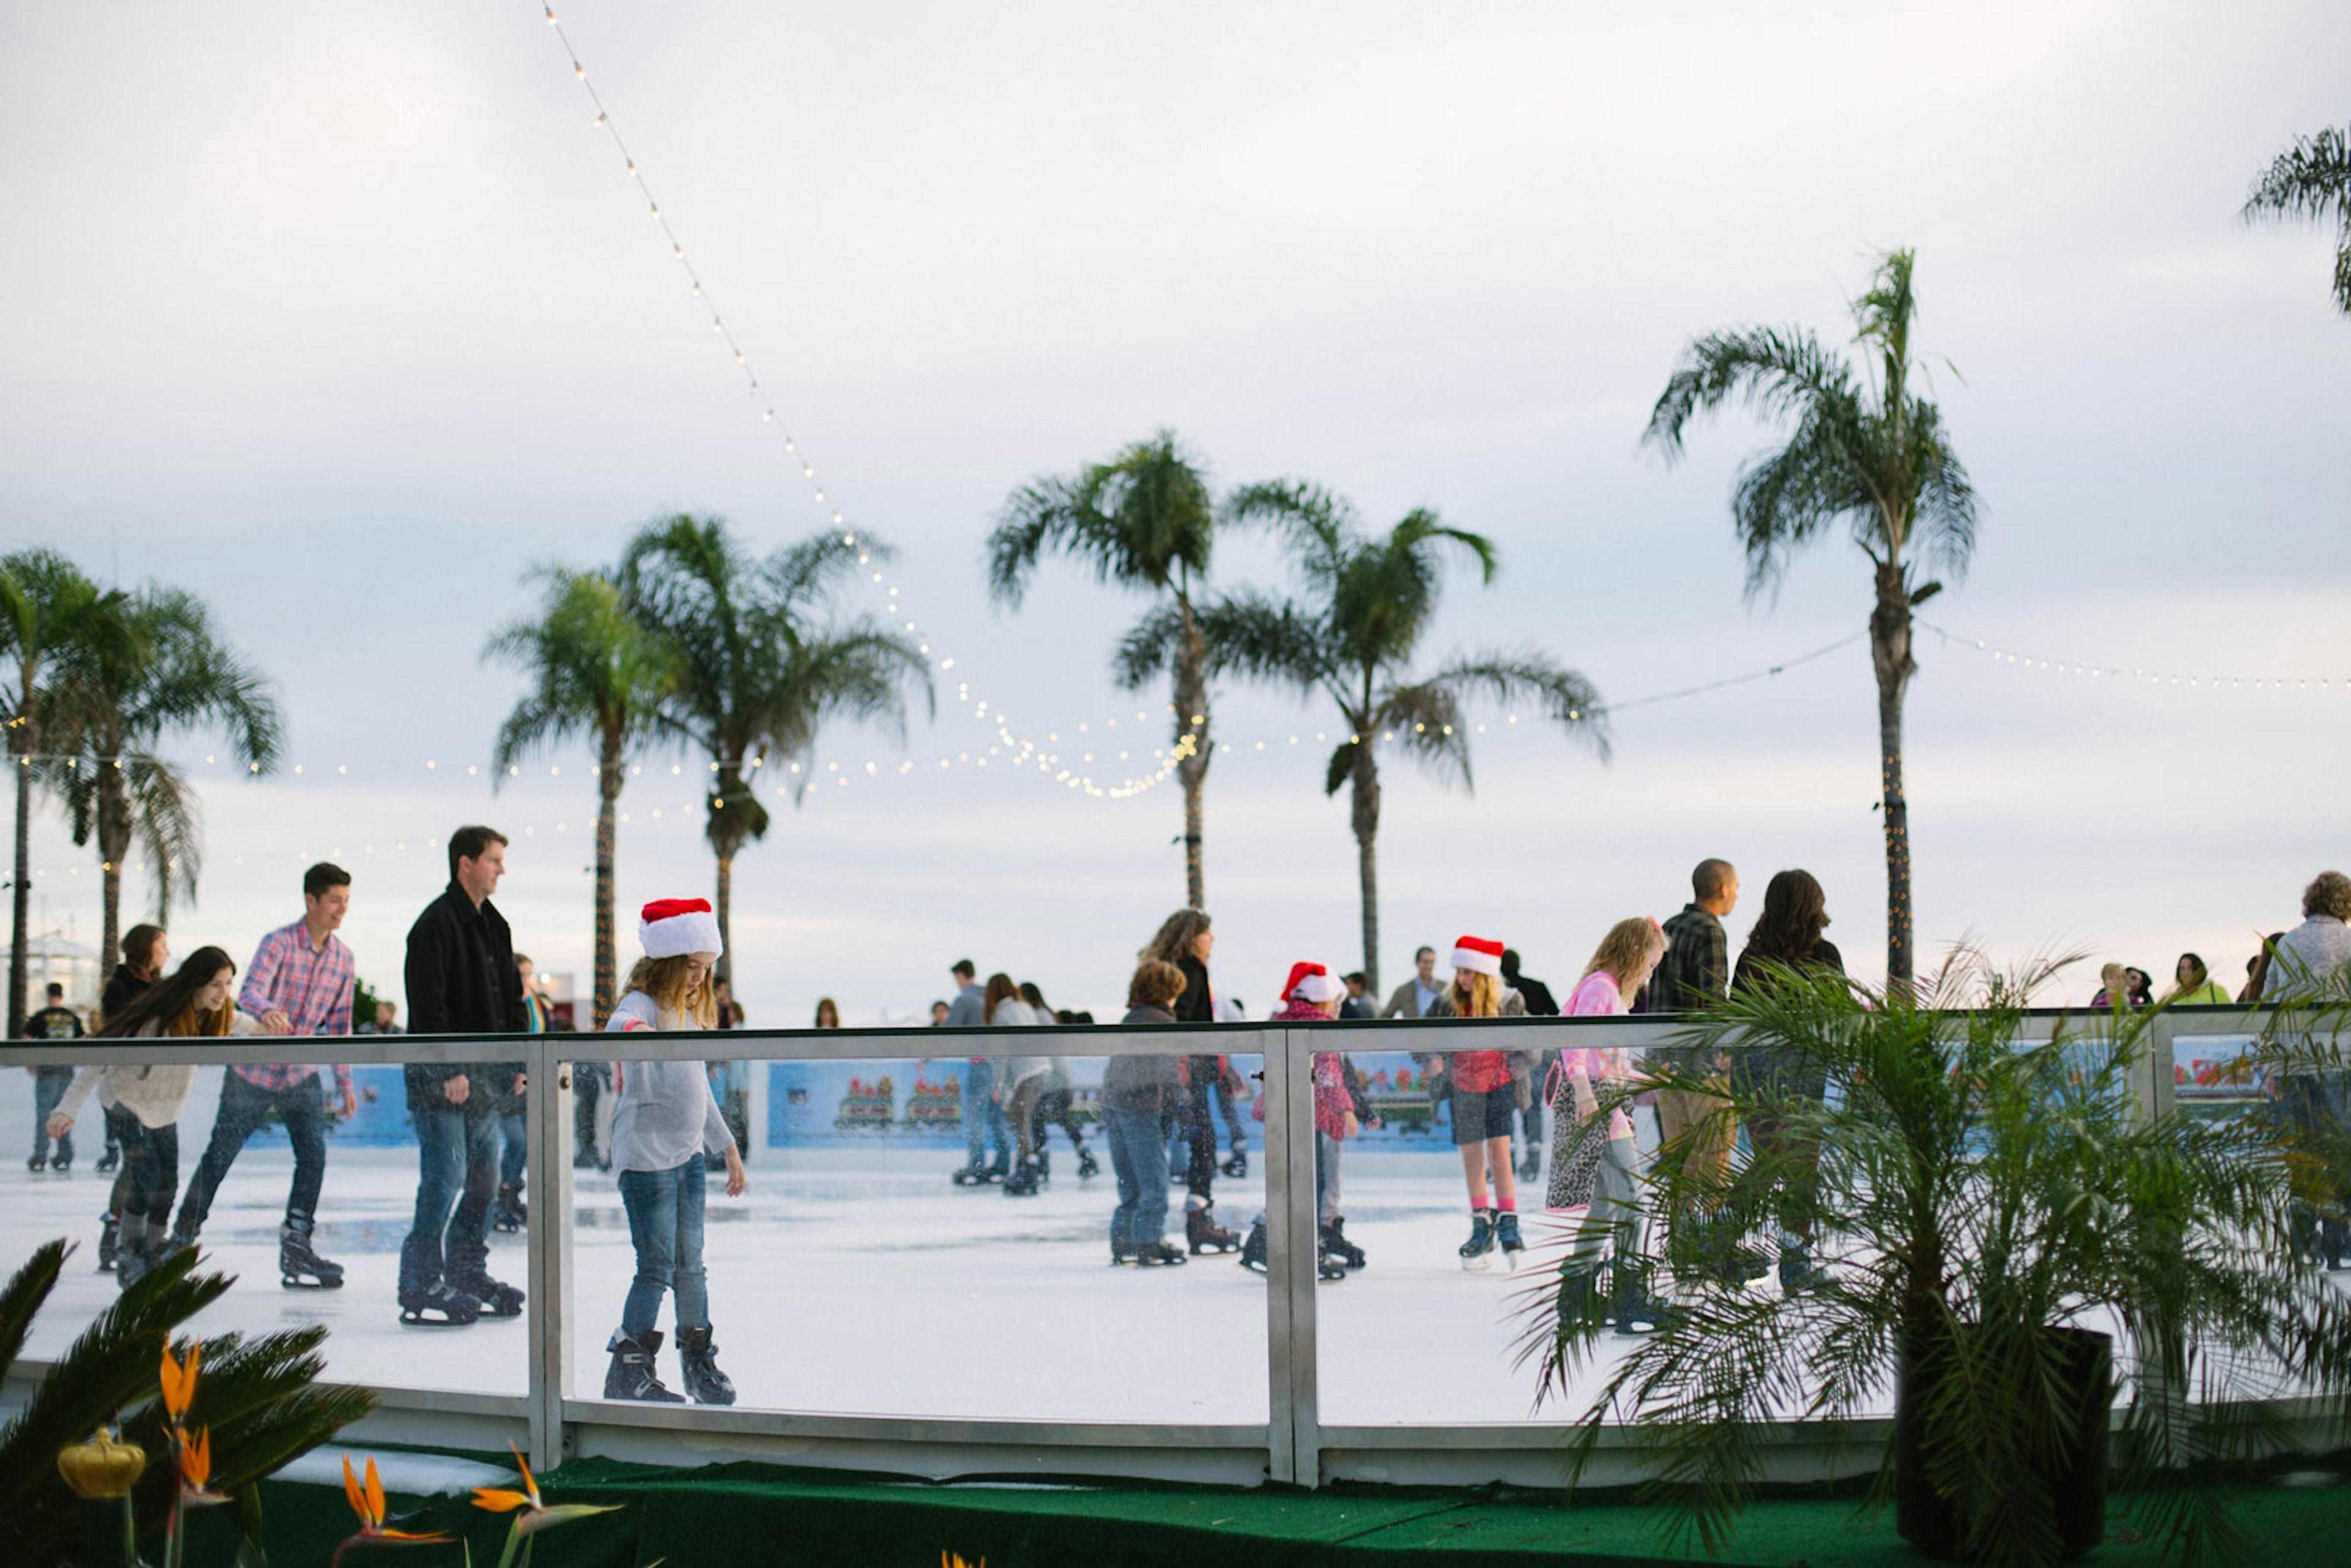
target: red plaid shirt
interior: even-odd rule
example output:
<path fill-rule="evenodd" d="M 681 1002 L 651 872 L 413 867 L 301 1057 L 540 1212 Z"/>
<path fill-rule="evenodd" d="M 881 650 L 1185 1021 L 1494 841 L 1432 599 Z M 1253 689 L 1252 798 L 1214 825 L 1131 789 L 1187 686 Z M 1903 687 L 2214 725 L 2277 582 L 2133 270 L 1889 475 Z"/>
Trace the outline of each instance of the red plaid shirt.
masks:
<path fill-rule="evenodd" d="M 240 1009 L 257 1018 L 275 1009 L 287 1016 L 292 1036 L 349 1036 L 356 961 L 350 948 L 330 933 L 321 947 L 313 948 L 305 922 L 299 920 L 270 932 L 261 940 L 238 997 Z M 290 1088 L 315 1075 L 315 1067 L 297 1064 L 239 1064 L 233 1071 L 255 1086 L 272 1091 Z M 349 1065 L 339 1064 L 333 1069 L 339 1092 L 350 1093 L 352 1082 Z"/>

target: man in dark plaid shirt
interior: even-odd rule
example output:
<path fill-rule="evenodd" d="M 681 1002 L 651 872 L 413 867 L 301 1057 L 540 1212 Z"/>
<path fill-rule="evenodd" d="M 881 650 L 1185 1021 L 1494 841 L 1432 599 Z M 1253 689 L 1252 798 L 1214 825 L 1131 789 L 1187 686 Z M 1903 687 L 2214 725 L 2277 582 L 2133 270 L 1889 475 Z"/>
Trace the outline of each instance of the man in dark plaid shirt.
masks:
<path fill-rule="evenodd" d="M 355 969 L 353 954 L 334 934 L 348 911 L 350 878 L 341 867 L 320 862 L 304 873 L 305 918 L 267 934 L 261 942 L 239 994 L 240 1009 L 257 1017 L 271 1035 L 304 1037 L 350 1036 Z M 173 1232 L 174 1246 L 193 1245 L 226 1173 L 252 1134 L 273 1111 L 287 1130 L 296 1160 L 285 1223 L 307 1245 L 324 1176 L 326 1112 L 317 1069 L 306 1064 L 240 1064 L 226 1071 L 210 1143 L 183 1197 Z M 339 1063 L 333 1070 L 344 1120 L 355 1113 L 356 1103 L 350 1067 Z"/>

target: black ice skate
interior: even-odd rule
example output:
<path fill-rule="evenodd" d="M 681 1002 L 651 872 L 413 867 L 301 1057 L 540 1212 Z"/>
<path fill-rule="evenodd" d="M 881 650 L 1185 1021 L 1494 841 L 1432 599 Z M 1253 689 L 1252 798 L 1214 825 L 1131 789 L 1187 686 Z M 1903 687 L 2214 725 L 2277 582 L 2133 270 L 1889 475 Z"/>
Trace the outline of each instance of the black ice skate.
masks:
<path fill-rule="evenodd" d="M 1196 1197 L 1187 1200 L 1186 1218 L 1186 1245 L 1194 1256 L 1205 1252 L 1222 1254 L 1237 1250 L 1241 1244 L 1233 1233 L 1216 1225 L 1213 1218 L 1213 1204 Z"/>
<path fill-rule="evenodd" d="M 736 1402 L 737 1392 L 729 1378 L 716 1365 L 712 1327 L 705 1325 L 699 1328 L 681 1328 L 676 1332 L 683 1385 L 695 1402 L 708 1405 L 731 1406 Z"/>
<path fill-rule="evenodd" d="M 1025 1197 L 1037 1196 L 1040 1186 L 1039 1166 L 1033 1160 L 1024 1160 L 1002 1183 L 1003 1195 L 1008 1197 Z"/>
<path fill-rule="evenodd" d="M 1363 1250 L 1345 1237 L 1343 1230 L 1343 1218 L 1336 1218 L 1321 1228 L 1321 1242 L 1323 1252 L 1339 1257 L 1348 1270 L 1360 1270 L 1365 1266 L 1366 1259 Z"/>
<path fill-rule="evenodd" d="M 1469 1237 L 1458 1250 L 1464 1270 L 1483 1271 L 1489 1268 L 1495 1246 L 1495 1232 L 1489 1210 L 1480 1209 L 1473 1212 L 1473 1225 Z"/>
<path fill-rule="evenodd" d="M 279 1260 L 282 1287 L 289 1289 L 338 1289 L 345 1282 L 343 1266 L 319 1257 L 313 1249 L 311 1239 L 314 1225 L 309 1216 L 298 1210 L 288 1210 L 281 1226 Z"/>
<path fill-rule="evenodd" d="M 455 1289 L 444 1281 L 427 1287 L 402 1285 L 399 1291 L 400 1321 L 406 1325 L 436 1327 L 470 1325 L 481 1315 L 481 1303 L 475 1296 Z"/>
<path fill-rule="evenodd" d="M 517 1317 L 523 1312 L 526 1298 L 521 1290 L 495 1279 L 480 1269 L 453 1271 L 448 1278 L 449 1287 L 477 1300 L 481 1315 L 501 1318 Z"/>
<path fill-rule="evenodd" d="M 641 1340 L 616 1333 L 609 1347 L 612 1356 L 604 1385 L 605 1398 L 662 1403 L 685 1404 L 684 1396 L 662 1385 L 654 1367 L 654 1357 L 664 1336 L 658 1331 L 646 1331 Z"/>
<path fill-rule="evenodd" d="M 68 1172 L 74 1161 L 74 1151 L 70 1136 L 57 1140 L 57 1152 L 51 1163 L 51 1169 L 61 1174 Z"/>
<path fill-rule="evenodd" d="M 47 1165 L 47 1157 L 45 1152 L 38 1152 L 30 1155 L 26 1166 L 29 1173 L 39 1173 L 46 1169 Z"/>
<path fill-rule="evenodd" d="M 97 1162 L 94 1168 L 99 1174 L 110 1174 L 119 1167 L 120 1157 L 119 1145 L 110 1145 Z"/>
<path fill-rule="evenodd" d="M 1322 1281 L 1343 1281 L 1348 1275 L 1349 1270 L 1344 1257 L 1318 1241 L 1317 1259 L 1317 1279 Z"/>
<path fill-rule="evenodd" d="M 1253 1221 L 1241 1249 L 1239 1260 L 1244 1268 L 1261 1274 L 1268 1272 L 1268 1248 L 1265 1219 L 1261 1214 Z"/>
<path fill-rule="evenodd" d="M 1495 1239 L 1499 1247 L 1506 1269 L 1514 1272 L 1526 1248 L 1520 1230 L 1518 1216 L 1515 1210 L 1503 1210 L 1497 1215 L 1495 1222 Z"/>
<path fill-rule="evenodd" d="M 1147 1268 L 1182 1266 L 1187 1262 L 1187 1255 L 1182 1250 L 1160 1240 L 1134 1245 L 1132 1261 L 1138 1266 Z"/>
<path fill-rule="evenodd" d="M 118 1268 L 120 1246 L 120 1216 L 110 1212 L 101 1215 L 102 1226 L 97 1258 L 97 1271 L 113 1271 Z"/>
<path fill-rule="evenodd" d="M 119 1288 L 127 1290 L 147 1272 L 161 1257 L 168 1239 L 168 1233 L 154 1229 L 144 1215 L 125 1215 L 120 1221 L 115 1262 Z"/>
<path fill-rule="evenodd" d="M 498 1188 L 493 1212 L 493 1226 L 503 1233 L 517 1233 L 528 1225 L 528 1212 L 522 1197 L 520 1185 L 502 1186 Z"/>
<path fill-rule="evenodd" d="M 1519 1181 L 1532 1181 L 1541 1176 L 1542 1171 L 1542 1152 L 1541 1145 L 1531 1145 L 1524 1149 L 1517 1164 L 1516 1174 Z"/>
<path fill-rule="evenodd" d="M 1228 1177 L 1238 1179 L 1247 1177 L 1249 1164 L 1246 1142 L 1236 1140 L 1230 1146 L 1229 1155 L 1219 1166 L 1221 1173 Z"/>
<path fill-rule="evenodd" d="M 1078 1146 L 1078 1157 L 1077 1175 L 1081 1180 L 1098 1176 L 1101 1168 L 1098 1160 L 1090 1148 L 1081 1142 Z"/>

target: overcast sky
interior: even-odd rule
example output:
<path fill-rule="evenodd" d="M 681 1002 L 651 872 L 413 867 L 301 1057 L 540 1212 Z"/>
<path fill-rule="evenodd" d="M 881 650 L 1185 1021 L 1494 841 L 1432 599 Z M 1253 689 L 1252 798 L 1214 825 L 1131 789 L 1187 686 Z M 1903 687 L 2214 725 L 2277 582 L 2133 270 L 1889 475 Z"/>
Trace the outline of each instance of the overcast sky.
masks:
<path fill-rule="evenodd" d="M 737 863 L 737 976 L 755 1023 L 800 1024 L 826 993 L 854 1020 L 916 1014 L 958 956 L 1037 979 L 1058 1004 L 1114 1009 L 1134 949 L 1183 895 L 1178 791 L 1083 800 L 1036 776 L 936 764 L 993 737 L 954 696 L 956 677 L 1034 732 L 1135 713 L 1106 673 L 1116 635 L 1145 606 L 1054 566 L 1016 615 L 986 602 L 981 546 L 1007 492 L 1170 425 L 1228 483 L 1307 475 L 1352 496 L 1377 525 L 1424 504 L 1500 543 L 1497 586 L 1455 579 L 1426 653 L 1540 645 L 1622 701 L 1775 664 L 1865 623 L 1866 563 L 1835 538 L 1800 561 L 1777 602 L 1744 603 L 1727 491 L 1767 433 L 1738 420 L 1706 426 L 1672 469 L 1636 444 L 1647 409 L 1691 333 L 1750 320 L 1801 322 L 1839 342 L 1877 251 L 1917 246 L 1920 342 L 1985 511 L 1976 567 L 1925 619 L 2050 661 L 2313 679 L 2330 690 L 2176 689 L 2025 670 L 1925 637 L 1907 720 L 1921 943 L 1973 935 L 2004 954 L 2075 943 L 2159 972 L 2194 947 L 2228 978 L 2349 843 L 2351 326 L 2330 308 L 2328 232 L 2241 225 L 2247 183 L 2290 138 L 2351 117 L 2351 9 L 2326 3 L 1593 7 L 640 5 L 570 0 L 563 26 L 835 506 L 901 547 L 896 580 L 956 668 L 906 736 L 842 730 L 818 755 L 857 769 Z M 359 875 L 349 928 L 363 977 L 394 985 L 405 926 L 444 878 L 426 841 L 477 819 L 516 834 L 502 905 L 544 968 L 587 972 L 590 932 L 586 754 L 551 755 L 496 797 L 476 776 L 520 679 L 477 658 L 535 561 L 604 562 L 654 513 L 721 512 L 764 549 L 823 522 L 684 282 L 534 4 L 268 5 L 218 9 L 9 5 L 0 28 L 0 537 L 65 548 L 98 575 L 195 589 L 279 689 L 300 775 L 246 784 L 204 765 L 209 864 L 174 936 L 237 951 L 299 911 L 300 865 L 334 852 Z M 1466 931 L 1506 938 L 1556 985 L 1618 916 L 1677 909 L 1698 856 L 1736 860 L 1755 908 L 1771 870 L 1814 871 L 1856 972 L 1883 966 L 1874 688 L 1860 645 L 1761 684 L 1623 714 L 1613 764 L 1487 713 L 1474 796 L 1387 769 L 1383 968 Z M 1361 962 L 1346 805 L 1321 797 L 1322 712 L 1236 688 L 1219 692 L 1206 868 L 1221 987 L 1261 1011 L 1292 958 Z M 621 903 L 707 891 L 691 760 L 660 756 L 623 796 Z M 45 918 L 95 936 L 96 866 L 45 810 L 36 841 Z M 1219 547 L 1221 581 L 1280 580 L 1274 554 L 1244 538 Z"/>

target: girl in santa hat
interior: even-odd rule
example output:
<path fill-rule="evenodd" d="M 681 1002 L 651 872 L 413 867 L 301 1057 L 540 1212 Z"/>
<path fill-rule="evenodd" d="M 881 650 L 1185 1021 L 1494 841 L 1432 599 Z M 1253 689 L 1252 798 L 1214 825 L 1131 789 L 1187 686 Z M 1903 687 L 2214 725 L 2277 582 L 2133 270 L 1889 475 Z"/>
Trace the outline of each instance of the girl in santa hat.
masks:
<path fill-rule="evenodd" d="M 1318 1277 L 1326 1280 L 1343 1279 L 1351 1269 L 1364 1267 L 1364 1254 L 1344 1239 L 1340 1211 L 1340 1168 L 1344 1139 L 1358 1134 L 1360 1124 L 1340 1053 L 1317 1051 L 1311 1059 L 1318 1230 Z M 1346 994 L 1344 985 L 1332 976 L 1324 965 L 1301 961 L 1293 965 L 1279 999 L 1282 1005 L 1272 1022 L 1317 1023 L 1332 1021 Z M 1243 1266 L 1262 1272 L 1269 1265 L 1264 1216 L 1259 1215 L 1241 1249 Z"/>
<path fill-rule="evenodd" d="M 684 1387 L 697 1403 L 732 1405 L 737 1391 L 716 1364 L 703 1257 L 705 1153 L 724 1153 L 728 1197 L 741 1196 L 747 1185 L 741 1156 L 712 1091 L 706 1062 L 683 1060 L 623 1061 L 611 1134 L 613 1160 L 636 1257 L 636 1270 L 610 1352 L 605 1397 L 683 1404 L 684 1396 L 662 1385 L 654 1366 L 663 1336 L 654 1326 L 664 1292 L 672 1293 Z M 707 1030 L 718 1021 L 711 971 L 722 949 L 716 921 L 706 900 L 656 900 L 641 911 L 640 937 L 643 950 L 605 1028 L 608 1031 Z"/>
<path fill-rule="evenodd" d="M 1498 1244 L 1507 1267 L 1514 1270 L 1524 1247 L 1518 1218 L 1510 1138 L 1522 1079 L 1530 1078 L 1534 1053 L 1497 1050 L 1460 1051 L 1450 1054 L 1450 1112 L 1454 1142 L 1460 1152 L 1472 1221 L 1470 1238 L 1458 1249 L 1464 1270 L 1485 1270 Z M 1426 1016 L 1470 1019 L 1527 1015 L 1522 997 L 1499 980 L 1503 942 L 1463 935 L 1453 946 L 1451 982 Z M 1487 1194 L 1489 1172 L 1494 1185 L 1491 1206 Z"/>

